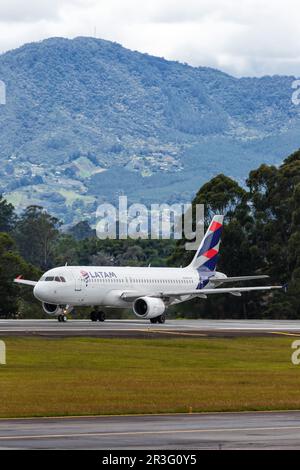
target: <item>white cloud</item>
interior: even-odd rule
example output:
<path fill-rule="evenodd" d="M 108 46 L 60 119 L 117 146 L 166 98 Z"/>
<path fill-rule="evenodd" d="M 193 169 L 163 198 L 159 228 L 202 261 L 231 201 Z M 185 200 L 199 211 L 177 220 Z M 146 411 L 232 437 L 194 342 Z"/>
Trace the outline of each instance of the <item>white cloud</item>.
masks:
<path fill-rule="evenodd" d="M 26 2 L 19 0 L 0 0 L 0 50 L 4 51 L 18 46 L 26 42 L 38 40 L 53 36 L 73 37 L 78 36 L 94 36 L 95 30 L 98 37 L 119 42 L 126 47 L 171 59 L 179 60 L 194 65 L 203 65 L 216 67 L 236 75 L 257 75 L 281 73 L 300 75 L 300 37 L 298 33 L 298 17 L 299 5 L 297 0 L 264 0 L 187 0 L 180 2 L 176 0 L 153 0 L 149 2 L 134 0 L 30 0 Z"/>
<path fill-rule="evenodd" d="M 0 0 L 0 22 L 34 22 L 40 20 L 45 20 L 58 19 L 59 13 L 59 8 L 61 4 L 72 4 L 75 6 L 84 6 L 84 0 L 28 0 L 24 1 L 18 0 Z"/>

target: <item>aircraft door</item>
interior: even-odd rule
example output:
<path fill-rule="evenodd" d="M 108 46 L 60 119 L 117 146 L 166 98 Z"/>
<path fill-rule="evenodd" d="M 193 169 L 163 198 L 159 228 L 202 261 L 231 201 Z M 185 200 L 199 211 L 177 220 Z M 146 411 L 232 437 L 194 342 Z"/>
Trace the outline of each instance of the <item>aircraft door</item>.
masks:
<path fill-rule="evenodd" d="M 83 270 L 78 271 L 80 272 L 76 272 L 74 273 L 75 281 L 75 291 L 81 292 L 83 290 L 85 291 L 88 286 L 89 286 L 90 282 L 90 276 L 88 272 Z"/>
<path fill-rule="evenodd" d="M 82 291 L 82 284 L 83 280 L 80 276 L 76 274 L 75 277 L 75 291 L 80 292 L 78 291 Z"/>

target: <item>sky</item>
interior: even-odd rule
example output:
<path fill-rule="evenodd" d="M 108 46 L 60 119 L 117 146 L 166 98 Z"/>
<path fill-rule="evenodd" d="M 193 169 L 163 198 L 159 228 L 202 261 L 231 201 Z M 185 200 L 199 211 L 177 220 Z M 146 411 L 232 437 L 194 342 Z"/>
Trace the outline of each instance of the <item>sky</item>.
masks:
<path fill-rule="evenodd" d="M 145 2 L 137 0 L 0 0 L 0 52 L 4 52 L 28 42 L 36 41 L 55 36 L 72 38 L 79 36 L 93 36 L 118 42 L 125 47 L 169 59 L 188 63 L 194 66 L 207 66 L 214 67 L 236 76 L 260 76 L 268 74 L 282 74 L 300 77 L 300 46 L 299 21 L 300 5 L 298 0 L 155 0 Z"/>

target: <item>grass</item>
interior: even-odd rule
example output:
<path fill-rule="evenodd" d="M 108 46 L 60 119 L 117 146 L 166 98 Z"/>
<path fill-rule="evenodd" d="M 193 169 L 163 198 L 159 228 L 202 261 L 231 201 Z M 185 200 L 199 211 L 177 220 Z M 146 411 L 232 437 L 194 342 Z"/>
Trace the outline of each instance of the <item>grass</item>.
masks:
<path fill-rule="evenodd" d="M 6 194 L 5 197 L 7 201 L 15 206 L 20 206 L 23 208 L 27 207 L 28 205 L 38 203 L 39 199 L 39 189 L 38 191 L 39 185 L 34 188 L 37 192 L 35 193 L 29 190 L 29 187 L 24 188 L 20 190 L 16 190 L 12 192 Z M 32 191 L 33 188 L 34 187 L 30 187 Z"/>
<path fill-rule="evenodd" d="M 86 203 L 86 204 L 94 202 L 95 198 L 92 196 L 81 195 L 79 194 L 74 190 L 61 188 L 58 192 L 66 199 L 66 204 L 67 206 L 71 206 L 75 201 L 80 200 Z"/>
<path fill-rule="evenodd" d="M 75 165 L 78 167 L 80 177 L 84 178 L 88 178 L 92 176 L 93 174 L 100 173 L 106 171 L 104 168 L 100 168 L 95 166 L 88 158 L 84 157 L 80 157 L 75 161 Z"/>
<path fill-rule="evenodd" d="M 205 339 L 181 339 L 141 340 L 74 338 L 63 339 L 7 338 L 7 366 L 0 366 L 0 417 L 140 413 L 260 410 L 300 409 L 299 378 L 300 368 L 291 364 L 291 338 L 271 338 Z"/>

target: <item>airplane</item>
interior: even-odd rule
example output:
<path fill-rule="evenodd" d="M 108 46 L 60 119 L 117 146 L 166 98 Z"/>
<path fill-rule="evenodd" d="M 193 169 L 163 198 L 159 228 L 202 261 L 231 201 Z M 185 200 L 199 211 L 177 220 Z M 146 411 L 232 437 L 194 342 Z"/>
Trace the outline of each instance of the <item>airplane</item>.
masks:
<path fill-rule="evenodd" d="M 226 293 L 237 296 L 241 296 L 243 292 L 260 291 L 267 291 L 284 288 L 280 286 L 232 287 L 218 287 L 225 283 L 262 279 L 270 277 L 265 275 L 228 277 L 224 273 L 216 271 L 223 225 L 223 215 L 215 215 L 212 220 L 191 263 L 185 267 L 178 268 L 156 267 L 72 266 L 57 267 L 46 272 L 38 281 L 26 280 L 19 276 L 13 281 L 19 284 L 25 284 L 33 287 L 33 294 L 42 304 L 42 308 L 47 314 L 58 318 L 58 322 L 65 322 L 68 314 L 76 307 L 90 306 L 93 310 L 90 315 L 91 321 L 105 321 L 105 313 L 100 308 L 132 308 L 134 314 L 140 319 L 148 319 L 152 323 L 164 323 L 166 318 L 166 311 L 169 306 L 187 301 L 194 298 L 201 298 L 206 299 L 209 295 Z"/>

